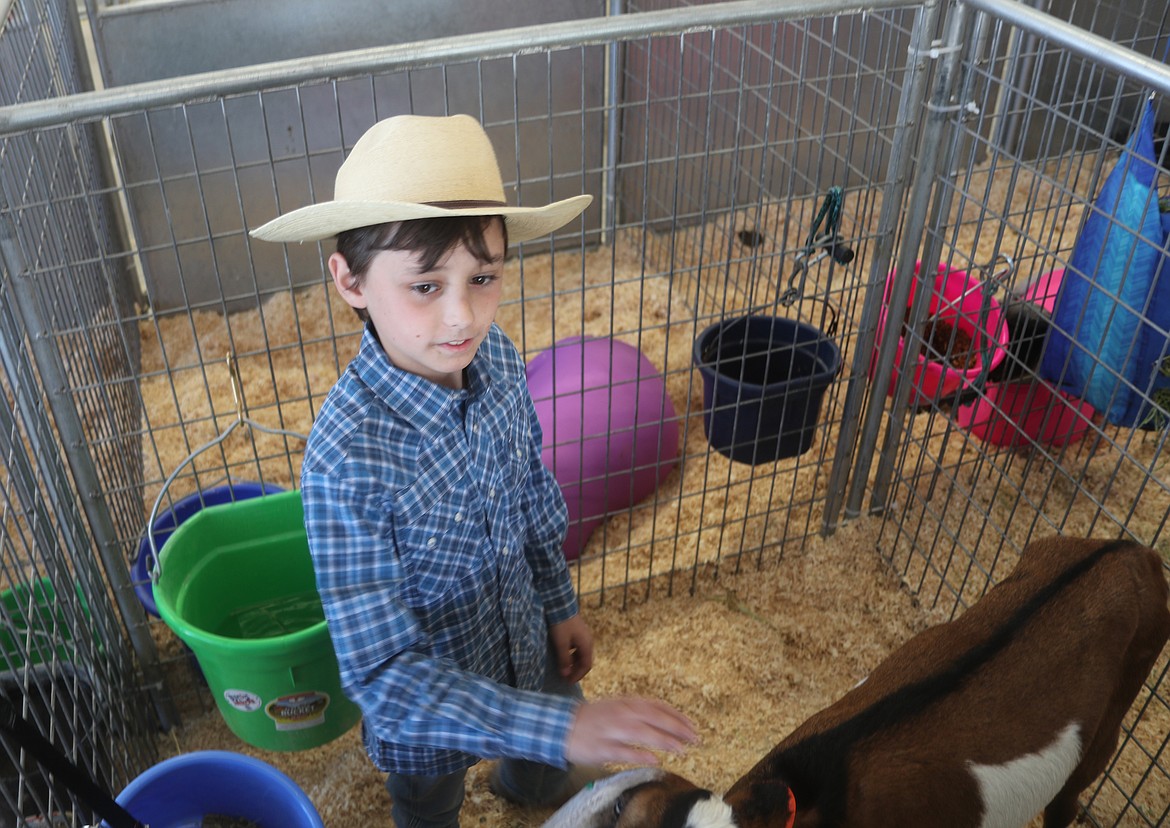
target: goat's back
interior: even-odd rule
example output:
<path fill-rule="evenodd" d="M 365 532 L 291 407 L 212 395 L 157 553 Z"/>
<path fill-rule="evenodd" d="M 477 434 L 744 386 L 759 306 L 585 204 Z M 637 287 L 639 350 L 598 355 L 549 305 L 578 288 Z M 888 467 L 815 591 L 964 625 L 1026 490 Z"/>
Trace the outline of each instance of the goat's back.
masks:
<path fill-rule="evenodd" d="M 800 726 L 733 786 L 726 797 L 744 828 L 773 824 L 758 804 L 778 779 L 793 787 L 797 803 L 797 826 L 980 826 L 981 814 L 1001 798 L 1043 799 L 1020 824 L 1053 799 L 1048 826 L 1064 825 L 1075 813 L 1075 796 L 1101 772 L 1116 746 L 1120 723 L 1170 635 L 1169 593 L 1161 558 L 1153 551 L 1132 542 L 1057 537 L 1030 543 L 1013 572 L 955 620 L 920 632 L 882 662 L 862 684 Z"/>

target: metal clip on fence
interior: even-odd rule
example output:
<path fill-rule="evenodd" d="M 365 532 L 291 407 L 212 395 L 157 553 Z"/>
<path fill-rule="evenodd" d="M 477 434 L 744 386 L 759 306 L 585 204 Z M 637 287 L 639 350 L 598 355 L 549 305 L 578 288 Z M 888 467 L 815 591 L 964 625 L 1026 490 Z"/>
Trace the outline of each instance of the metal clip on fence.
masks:
<path fill-rule="evenodd" d="M 804 245 L 795 255 L 795 267 L 789 279 L 787 289 L 780 294 L 776 302 L 788 309 L 803 296 L 804 285 L 810 266 L 830 256 L 837 264 L 848 265 L 855 256 L 854 251 L 843 243 L 839 236 L 840 224 L 843 210 L 844 196 L 842 188 L 835 185 L 828 190 Z M 835 335 L 837 324 L 837 311 L 826 299 L 824 303 L 832 313 L 832 319 L 825 332 L 830 336 Z"/>
<path fill-rule="evenodd" d="M 956 304 L 969 293 L 977 289 L 982 291 L 982 298 L 976 331 L 983 331 L 980 347 L 980 372 L 968 387 L 972 390 L 982 392 L 990 374 L 995 345 L 993 332 L 988 329 L 992 295 L 1000 289 L 1006 289 L 1006 283 L 1015 271 L 1014 260 L 1007 253 L 997 253 L 990 263 L 975 268 L 983 273 L 992 272 L 980 281 L 977 286 L 969 288 L 954 300 Z M 999 269 L 992 270 L 999 262 L 1003 262 Z"/>
<path fill-rule="evenodd" d="M 160 505 L 169 487 L 187 465 L 193 462 L 196 457 L 221 443 L 238 427 L 242 425 L 269 434 L 289 436 L 307 442 L 307 435 L 288 430 L 264 426 L 248 417 L 244 408 L 235 356 L 229 353 L 226 358 L 231 384 L 232 393 L 236 408 L 236 418 L 215 438 L 196 449 L 185 458 L 164 481 L 149 515 L 146 530 L 152 561 L 150 568 L 151 579 L 156 583 L 161 575 L 161 560 L 155 541 L 153 529 Z"/>

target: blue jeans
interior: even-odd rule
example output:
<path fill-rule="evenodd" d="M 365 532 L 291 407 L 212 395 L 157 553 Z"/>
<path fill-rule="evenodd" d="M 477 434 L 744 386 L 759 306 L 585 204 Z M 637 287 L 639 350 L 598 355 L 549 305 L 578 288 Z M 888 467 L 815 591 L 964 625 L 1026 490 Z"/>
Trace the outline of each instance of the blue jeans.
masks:
<path fill-rule="evenodd" d="M 392 801 L 391 815 L 396 828 L 459 828 L 458 816 L 463 802 L 466 770 L 440 776 L 419 776 L 390 773 L 385 784 Z M 498 793 L 513 801 L 538 805 L 547 801 L 560 792 L 569 770 L 521 759 L 503 759 L 499 763 L 495 780 Z M 582 699 L 583 695 L 579 685 L 567 683 L 560 678 L 555 661 L 551 654 L 542 692 Z"/>
<path fill-rule="evenodd" d="M 458 772 L 441 776 L 418 776 L 389 773 L 385 784 L 392 801 L 391 814 L 395 828 L 459 828 L 459 814 L 464 798 L 464 784 L 466 769 Z"/>

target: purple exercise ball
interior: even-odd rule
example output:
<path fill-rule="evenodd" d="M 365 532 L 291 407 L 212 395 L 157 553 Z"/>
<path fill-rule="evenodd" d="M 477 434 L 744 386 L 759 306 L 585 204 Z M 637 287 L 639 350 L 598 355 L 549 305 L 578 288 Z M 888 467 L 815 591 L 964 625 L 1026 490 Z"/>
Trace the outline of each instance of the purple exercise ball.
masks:
<path fill-rule="evenodd" d="M 626 509 L 650 495 L 674 468 L 678 455 L 678 421 L 662 375 L 642 352 L 627 343 L 606 338 L 578 337 L 562 340 L 535 357 L 527 367 L 527 379 L 543 434 L 542 459 L 557 480 L 568 506 L 569 524 L 563 550 L 568 560 L 578 558 L 595 528 L 610 514 Z"/>

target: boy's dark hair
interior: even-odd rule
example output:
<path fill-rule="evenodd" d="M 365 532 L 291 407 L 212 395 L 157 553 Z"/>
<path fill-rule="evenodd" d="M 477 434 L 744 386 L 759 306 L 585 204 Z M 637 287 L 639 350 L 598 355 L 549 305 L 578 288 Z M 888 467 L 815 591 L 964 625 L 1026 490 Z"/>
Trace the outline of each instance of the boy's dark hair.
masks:
<path fill-rule="evenodd" d="M 432 270 L 451 249 L 462 243 L 474 257 L 485 263 L 492 262 L 492 253 L 486 242 L 485 233 L 492 222 L 498 222 L 503 233 L 505 251 L 508 243 L 506 225 L 500 216 L 473 216 L 416 219 L 367 226 L 341 232 L 337 237 L 337 252 L 345 258 L 355 287 L 361 285 L 374 258 L 379 252 L 389 250 L 410 251 L 418 254 L 423 273 Z M 369 322 L 369 316 L 365 309 L 355 309 L 360 319 Z"/>

